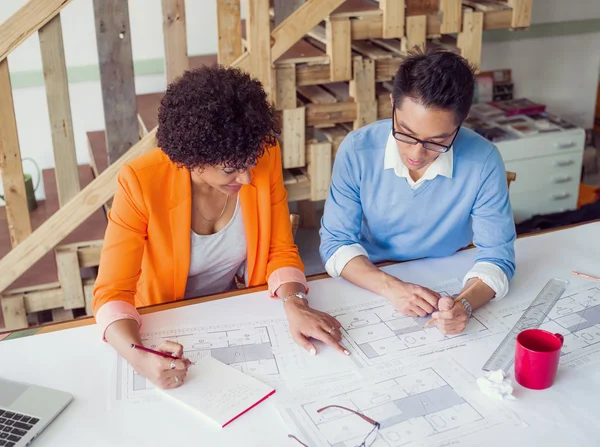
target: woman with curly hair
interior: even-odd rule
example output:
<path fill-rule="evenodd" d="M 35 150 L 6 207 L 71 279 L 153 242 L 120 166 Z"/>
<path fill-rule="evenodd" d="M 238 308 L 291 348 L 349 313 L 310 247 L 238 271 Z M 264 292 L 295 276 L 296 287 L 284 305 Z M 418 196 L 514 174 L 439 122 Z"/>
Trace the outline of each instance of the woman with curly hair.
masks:
<path fill-rule="evenodd" d="M 171 360 L 131 348 L 132 343 L 141 345 L 139 331 L 140 319 L 137 307 L 228 291 L 235 287 L 235 276 L 240 275 L 250 287 L 268 282 L 269 296 L 282 299 L 292 335 L 296 342 L 314 354 L 316 350 L 309 337 L 320 340 L 347 354 L 340 344 L 340 325 L 333 317 L 310 308 L 306 297 L 307 286 L 302 263 L 292 236 L 286 192 L 283 182 L 275 114 L 260 83 L 238 69 L 219 67 L 203 67 L 186 73 L 169 86 L 160 104 L 157 136 L 158 148 L 123 166 L 119 174 L 118 185 L 110 213 L 93 300 L 94 314 L 106 340 L 141 374 L 162 388 L 175 388 L 183 383 L 189 364 L 182 356 L 183 348 L 177 343 L 165 342 L 158 349 L 179 359 Z"/>

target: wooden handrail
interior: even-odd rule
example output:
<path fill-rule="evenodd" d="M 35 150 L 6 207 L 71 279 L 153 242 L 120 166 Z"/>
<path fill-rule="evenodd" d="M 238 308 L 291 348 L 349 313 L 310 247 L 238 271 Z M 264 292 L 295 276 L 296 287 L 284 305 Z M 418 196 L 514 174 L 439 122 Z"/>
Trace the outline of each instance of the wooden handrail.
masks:
<path fill-rule="evenodd" d="M 31 35 L 36 32 L 57 15 L 63 8 L 69 4 L 72 0 L 30 0 L 20 8 L 6 20 L 0 24 L 0 61 L 4 60 L 9 54 Z"/>
<path fill-rule="evenodd" d="M 51 250 L 113 196 L 116 190 L 118 173 L 122 165 L 148 152 L 156 147 L 155 135 L 157 128 L 155 128 L 112 164 L 101 174 L 58 211 L 54 214 L 28 237 L 0 260 L 0 294 L 5 289 L 44 255 Z"/>
<path fill-rule="evenodd" d="M 330 14 L 346 0 L 308 0 L 272 31 L 271 36 L 271 60 L 275 61 L 287 51 L 322 20 L 322 19 Z M 233 61 L 231 65 L 247 71 L 253 70 L 250 63 L 249 51 L 247 51 Z"/>

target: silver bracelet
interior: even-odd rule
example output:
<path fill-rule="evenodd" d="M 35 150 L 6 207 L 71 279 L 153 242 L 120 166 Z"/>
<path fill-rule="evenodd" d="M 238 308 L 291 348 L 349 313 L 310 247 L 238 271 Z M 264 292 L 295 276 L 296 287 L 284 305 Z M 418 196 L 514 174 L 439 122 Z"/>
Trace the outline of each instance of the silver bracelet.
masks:
<path fill-rule="evenodd" d="M 291 294 L 283 297 L 281 301 L 285 304 L 286 301 L 292 298 L 299 298 L 305 300 L 308 304 L 308 299 L 306 294 L 302 292 L 295 292 Z"/>
<path fill-rule="evenodd" d="M 472 313 L 472 308 L 469 302 L 464 297 L 459 300 L 459 301 L 464 307 L 467 313 L 467 317 L 468 319 L 471 317 Z"/>

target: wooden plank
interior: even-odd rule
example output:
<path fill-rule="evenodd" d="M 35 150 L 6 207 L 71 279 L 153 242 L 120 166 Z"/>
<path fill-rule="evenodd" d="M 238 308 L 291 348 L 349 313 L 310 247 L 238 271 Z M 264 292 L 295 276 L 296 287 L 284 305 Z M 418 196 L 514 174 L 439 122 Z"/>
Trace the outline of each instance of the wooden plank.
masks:
<path fill-rule="evenodd" d="M 357 103 L 371 101 L 375 99 L 375 64 L 373 60 L 369 59 L 362 59 L 356 58 L 354 62 L 354 78 L 350 81 L 349 90 L 350 96 L 354 98 Z"/>
<path fill-rule="evenodd" d="M 59 205 L 62 206 L 75 196 L 80 190 L 79 178 L 70 104 L 70 99 L 64 49 L 60 14 L 58 14 L 43 27 L 38 32 L 40 45 L 51 129 Z"/>
<path fill-rule="evenodd" d="M 311 186 L 311 201 L 326 200 L 331 182 L 332 162 L 332 145 L 328 142 L 322 143 L 315 143 L 307 145 L 310 156 L 310 163 L 308 163 L 308 170 Z"/>
<path fill-rule="evenodd" d="M 417 16 L 436 13 L 440 7 L 440 0 L 405 0 L 406 8 L 406 16 Z"/>
<path fill-rule="evenodd" d="M 305 0 L 273 0 L 274 20 L 274 25 L 277 26 L 280 24 L 289 16 L 303 4 L 305 3 Z"/>
<path fill-rule="evenodd" d="M 344 82 L 338 82 L 336 83 L 330 83 L 323 86 L 325 88 L 334 95 L 337 101 L 354 101 L 350 96 L 349 89 L 349 84 Z"/>
<path fill-rule="evenodd" d="M 339 123 L 352 122 L 356 120 L 357 113 L 356 108 L 356 103 L 350 101 L 333 104 L 320 104 L 322 105 L 312 104 L 306 106 L 306 126 L 313 126 L 334 125 Z"/>
<path fill-rule="evenodd" d="M 392 118 L 392 105 L 389 96 L 389 92 L 385 95 L 378 95 L 377 100 L 377 119 L 385 119 Z"/>
<path fill-rule="evenodd" d="M 72 320 L 74 319 L 73 311 L 68 309 L 61 308 L 51 309 L 52 317 L 53 321 L 56 322 L 62 322 Z"/>
<path fill-rule="evenodd" d="M 402 61 L 402 58 L 394 58 L 388 59 L 375 61 L 375 78 L 376 82 L 382 82 L 391 81 L 395 75 Z"/>
<path fill-rule="evenodd" d="M 405 7 L 405 0 L 380 0 L 379 5 L 383 13 L 383 27 L 382 32 L 383 38 L 389 39 L 390 38 L 400 38 L 404 37 Z"/>
<path fill-rule="evenodd" d="M 271 36 L 274 42 L 271 50 L 272 56 L 272 60 L 276 60 L 319 23 L 345 0 L 312 0 L 303 4 L 272 31 Z"/>
<path fill-rule="evenodd" d="M 325 65 L 314 65 L 300 64 L 296 66 L 296 85 L 300 86 L 303 85 L 311 85 L 322 84 L 330 82 L 330 69 L 329 64 Z"/>
<path fill-rule="evenodd" d="M 11 246 L 15 247 L 31 234 L 31 225 L 26 194 L 22 165 L 22 160 L 20 150 L 9 71 L 8 60 L 4 59 L 0 63 L 0 89 L 3 93 L 3 97 L 0 103 L 0 175 L 2 179 L 8 226 L 10 236 Z"/>
<path fill-rule="evenodd" d="M 325 52 L 308 42 L 307 39 L 302 39 L 295 44 L 278 59 L 274 62 L 275 66 L 301 63 L 316 64 L 329 64 L 329 57 Z"/>
<path fill-rule="evenodd" d="M 131 41 L 129 26 L 128 3 L 118 0 L 93 0 L 102 92 L 107 140 L 107 150 L 109 163 L 113 163 L 139 140 L 139 125 L 137 119 L 137 112 Z"/>
<path fill-rule="evenodd" d="M 28 327 L 27 316 L 24 303 L 24 297 L 21 295 L 19 296 L 1 297 L 2 310 L 4 317 L 4 330 L 14 330 Z"/>
<path fill-rule="evenodd" d="M 93 300 L 93 296 L 94 284 L 84 284 L 83 289 L 84 289 L 85 303 L 85 307 L 86 315 L 91 316 L 93 315 L 93 310 L 92 306 Z"/>
<path fill-rule="evenodd" d="M 441 29 L 443 17 L 439 12 L 435 14 L 431 14 L 427 15 L 427 21 L 426 25 L 427 29 L 427 38 L 439 38 L 441 35 Z"/>
<path fill-rule="evenodd" d="M 9 54 L 29 37 L 40 29 L 62 10 L 66 6 L 72 1 L 70 0 L 38 0 L 27 2 L 7 19 L 0 23 L 0 61 L 3 61 Z"/>
<path fill-rule="evenodd" d="M 79 242 L 68 244 L 64 244 L 56 247 L 57 251 L 73 250 L 77 252 L 78 259 L 78 263 L 81 268 L 98 266 L 103 245 L 103 240 L 95 240 L 91 241 Z"/>
<path fill-rule="evenodd" d="M 310 198 L 310 184 L 307 178 L 302 182 L 297 182 L 293 184 L 286 185 L 287 195 L 288 193 L 287 199 L 289 203 L 293 202 L 308 201 Z"/>
<path fill-rule="evenodd" d="M 218 42 L 218 63 L 226 66 L 231 64 L 242 55 L 242 34 L 241 11 L 240 0 L 217 0 L 217 20 Z"/>
<path fill-rule="evenodd" d="M 0 260 L 0 293 L 22 274 L 80 225 L 114 195 L 116 189 L 118 173 L 122 165 L 156 148 L 156 128 L 109 167 L 62 208 L 51 216 L 42 224 L 24 241 L 12 250 Z"/>
<path fill-rule="evenodd" d="M 332 82 L 345 81 L 351 79 L 352 75 L 352 71 L 351 58 L 352 54 L 351 47 L 351 33 L 350 20 L 347 18 L 326 20 L 326 41 L 327 53 L 330 59 L 330 78 Z"/>
<path fill-rule="evenodd" d="M 314 86 L 299 86 L 297 89 L 298 92 L 312 103 L 315 104 L 328 104 L 337 103 L 337 98 L 324 88 L 315 84 Z"/>
<path fill-rule="evenodd" d="M 247 10 L 246 29 L 248 48 L 250 55 L 250 69 L 253 76 L 257 78 L 262 82 L 264 90 L 268 93 L 271 98 L 275 95 L 271 92 L 273 75 L 271 64 L 270 23 L 269 9 L 268 0 L 246 0 Z"/>
<path fill-rule="evenodd" d="M 348 131 L 343 127 L 337 124 L 337 126 L 325 129 L 320 130 L 325 136 L 332 146 L 332 160 L 334 159 L 341 144 L 348 134 Z"/>
<path fill-rule="evenodd" d="M 291 109 L 296 108 L 296 70 L 295 65 L 284 65 L 275 67 L 276 88 L 275 99 L 276 109 L 278 110 Z"/>
<path fill-rule="evenodd" d="M 512 9 L 507 9 L 505 10 L 495 11 L 489 12 L 484 14 L 484 30 L 501 29 L 506 29 L 511 27 L 513 17 L 513 13 Z"/>
<path fill-rule="evenodd" d="M 358 17 L 381 16 L 382 12 L 378 4 L 372 0 L 346 0 L 342 5 L 335 9 L 329 16 L 333 18 L 349 18 Z"/>
<path fill-rule="evenodd" d="M 380 16 L 374 16 L 358 19 L 351 19 L 351 36 L 352 40 L 379 39 L 383 38 L 383 18 Z"/>
<path fill-rule="evenodd" d="M 189 67 L 187 51 L 187 38 L 186 27 L 185 4 L 185 0 L 162 0 L 163 27 L 166 67 L 167 83 L 173 82 L 177 77 L 182 75 Z"/>
<path fill-rule="evenodd" d="M 25 303 L 25 308 L 27 313 L 39 312 L 49 310 L 60 308 L 64 305 L 64 295 L 59 283 L 55 283 L 56 287 L 45 290 L 43 289 L 29 292 L 24 295 Z"/>
<path fill-rule="evenodd" d="M 306 115 L 304 106 L 293 109 L 287 109 L 283 110 L 282 151 L 283 167 L 286 169 L 303 166 L 305 165 L 305 127 Z"/>
<path fill-rule="evenodd" d="M 64 295 L 64 309 L 70 309 L 85 307 L 85 299 L 83 293 L 83 286 L 77 252 L 76 250 L 56 250 L 55 256 L 57 264 L 59 281 Z"/>
<path fill-rule="evenodd" d="M 394 56 L 390 52 L 368 41 L 354 40 L 356 41 L 352 41 L 352 49 L 357 52 L 364 56 L 375 60 L 384 59 L 388 59 Z"/>
<path fill-rule="evenodd" d="M 377 120 L 377 103 L 375 95 L 375 69 L 374 60 L 370 59 L 355 59 L 354 64 L 354 77 L 349 86 L 350 95 L 355 99 L 356 105 L 356 117 L 353 124 L 354 129 L 358 129 Z"/>
<path fill-rule="evenodd" d="M 469 61 L 478 72 L 481 62 L 482 45 L 483 27 L 483 12 L 475 12 L 469 9 L 465 9 L 463 17 L 463 28 L 462 32 L 458 34 L 457 42 L 457 46 L 461 51 L 461 55 Z"/>
<path fill-rule="evenodd" d="M 417 16 L 411 16 L 407 17 L 407 49 L 408 51 L 412 50 L 415 46 L 417 46 L 424 50 L 426 42 L 426 32 L 427 16 L 423 15 Z"/>
<path fill-rule="evenodd" d="M 283 171 L 283 177 L 284 185 L 289 185 L 297 183 L 297 179 L 296 178 L 289 170 L 285 169 Z"/>
<path fill-rule="evenodd" d="M 508 4 L 512 7 L 512 11 L 511 28 L 518 28 L 529 27 L 531 24 L 532 0 L 508 0 Z"/>
<path fill-rule="evenodd" d="M 373 42 L 377 45 L 395 54 L 393 56 L 404 56 L 404 53 L 401 48 L 401 39 L 374 39 Z"/>
<path fill-rule="evenodd" d="M 461 31 L 462 5 L 461 0 L 440 0 L 440 9 L 443 16 L 440 32 L 443 34 L 449 34 L 458 33 Z"/>

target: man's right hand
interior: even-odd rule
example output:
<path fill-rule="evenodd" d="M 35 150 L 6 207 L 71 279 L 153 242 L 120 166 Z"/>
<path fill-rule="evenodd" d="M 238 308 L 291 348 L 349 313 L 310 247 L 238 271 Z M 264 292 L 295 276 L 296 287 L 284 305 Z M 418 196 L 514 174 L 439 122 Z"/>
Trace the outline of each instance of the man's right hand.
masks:
<path fill-rule="evenodd" d="M 424 317 L 432 313 L 437 307 L 438 300 L 442 297 L 440 294 L 430 289 L 394 278 L 389 282 L 387 292 L 385 295 L 396 309 L 405 315 L 416 317 Z"/>
<path fill-rule="evenodd" d="M 180 344 L 169 341 L 165 341 L 156 348 L 157 351 L 173 355 L 179 359 L 175 360 L 161 357 L 155 354 L 139 351 L 135 351 L 135 355 L 129 360 L 135 371 L 148 379 L 154 384 L 160 388 L 169 389 L 177 388 L 183 384 L 189 367 L 191 364 L 190 360 L 181 357 L 183 353 L 183 348 Z"/>

